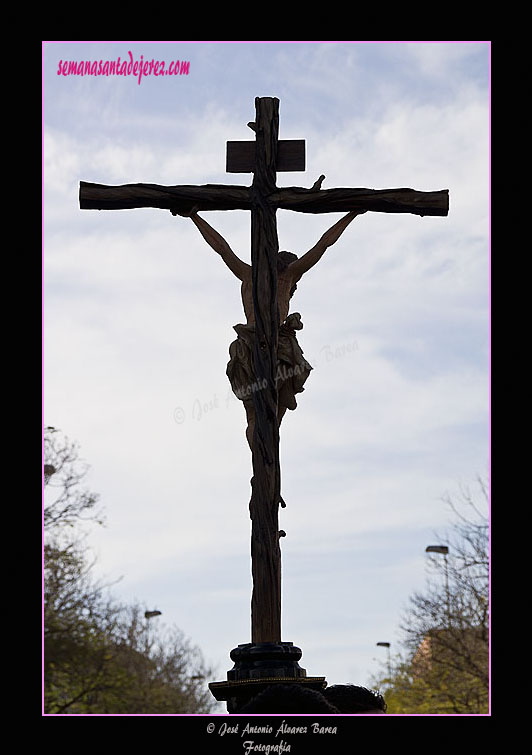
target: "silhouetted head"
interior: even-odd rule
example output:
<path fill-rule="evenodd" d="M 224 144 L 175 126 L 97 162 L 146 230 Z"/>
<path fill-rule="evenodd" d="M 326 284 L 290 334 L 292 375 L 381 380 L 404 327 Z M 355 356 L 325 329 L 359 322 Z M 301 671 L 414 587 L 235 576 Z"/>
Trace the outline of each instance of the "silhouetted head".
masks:
<path fill-rule="evenodd" d="M 277 259 L 277 269 L 279 273 L 284 272 L 291 263 L 298 259 L 297 255 L 293 253 L 286 251 L 278 252 Z"/>
<path fill-rule="evenodd" d="M 276 683 L 270 685 L 252 699 L 240 709 L 239 713 L 273 713 L 280 714 L 303 713 L 314 713 L 337 714 L 338 710 L 330 703 L 324 697 L 320 692 L 306 687 L 300 684 L 280 684 Z"/>
<path fill-rule="evenodd" d="M 333 685 L 325 689 L 322 694 L 328 702 L 337 708 L 341 713 L 364 714 L 382 714 L 386 712 L 386 704 L 382 695 L 379 693 L 369 689 L 351 684 L 345 685 Z"/>

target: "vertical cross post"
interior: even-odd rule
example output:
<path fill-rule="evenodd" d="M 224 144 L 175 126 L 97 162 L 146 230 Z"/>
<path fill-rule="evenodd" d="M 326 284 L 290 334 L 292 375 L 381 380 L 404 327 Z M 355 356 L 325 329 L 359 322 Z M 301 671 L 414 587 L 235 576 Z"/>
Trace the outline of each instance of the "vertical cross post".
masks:
<path fill-rule="evenodd" d="M 252 643 L 281 642 L 281 558 L 279 542 L 278 508 L 280 497 L 280 479 L 278 413 L 278 398 L 276 382 L 279 317 L 277 290 L 277 262 L 278 244 L 275 207 L 267 202 L 267 197 L 276 190 L 276 168 L 278 141 L 279 100 L 275 98 L 256 98 L 256 145 L 254 177 L 252 186 L 251 233 L 252 286 L 255 317 L 254 364 L 256 383 L 260 390 L 254 391 L 255 426 L 252 452 L 253 474 L 250 510 L 252 522 L 251 549 L 253 587 L 251 611 Z"/>

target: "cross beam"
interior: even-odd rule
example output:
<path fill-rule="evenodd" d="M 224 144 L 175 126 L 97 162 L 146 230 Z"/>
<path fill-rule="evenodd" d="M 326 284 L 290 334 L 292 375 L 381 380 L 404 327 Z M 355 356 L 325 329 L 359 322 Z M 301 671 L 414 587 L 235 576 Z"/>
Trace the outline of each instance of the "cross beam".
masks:
<path fill-rule="evenodd" d="M 278 140 L 278 118 L 279 100 L 275 98 L 255 98 L 256 120 L 250 125 L 257 135 L 251 146 L 228 146 L 228 172 L 254 172 L 251 187 L 209 184 L 202 186 L 187 185 L 165 186 L 150 184 L 131 184 L 114 187 L 80 181 L 79 200 L 81 209 L 115 210 L 147 207 L 186 212 L 195 206 L 200 211 L 223 210 L 247 210 L 251 212 L 251 251 L 253 300 L 255 315 L 254 367 L 257 384 L 267 386 L 262 390 L 253 392 L 255 426 L 252 455 L 253 474 L 250 510 L 252 521 L 251 549 L 253 584 L 251 619 L 252 627 L 252 643 L 281 641 L 281 562 L 279 542 L 278 508 L 280 500 L 280 476 L 276 378 L 279 319 L 277 296 L 277 245 L 276 209 L 286 209 L 306 213 L 346 212 L 356 210 L 440 216 L 448 215 L 448 191 L 422 192 L 406 188 L 373 190 L 364 188 L 342 188 L 321 190 L 322 177 L 309 189 L 296 187 L 280 188 L 276 186 L 276 172 L 282 170 L 300 170 L 304 162 L 304 141 L 296 140 L 290 145 Z"/>
<path fill-rule="evenodd" d="M 151 184 L 129 184 L 118 186 L 110 186 L 80 181 L 79 200 L 81 209 L 112 210 L 141 208 L 145 207 L 186 211 L 192 206 L 197 206 L 199 211 L 224 210 L 251 210 L 253 202 L 251 189 L 246 186 L 209 184 L 201 186 L 190 185 L 166 186 Z M 346 212 L 357 210 L 391 213 L 405 213 L 434 216 L 447 216 L 449 207 L 448 190 L 428 192 L 404 188 L 375 190 L 364 188 L 307 189 L 298 187 L 275 188 L 264 200 L 274 209 L 286 209 L 304 213 Z"/>

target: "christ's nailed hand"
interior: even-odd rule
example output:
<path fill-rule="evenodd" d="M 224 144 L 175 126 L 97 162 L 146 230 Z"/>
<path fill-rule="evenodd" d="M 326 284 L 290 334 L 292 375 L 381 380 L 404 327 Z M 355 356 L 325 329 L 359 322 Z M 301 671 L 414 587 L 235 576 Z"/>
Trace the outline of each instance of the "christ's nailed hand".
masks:
<path fill-rule="evenodd" d="M 183 217 L 190 217 L 198 212 L 198 205 L 196 205 L 187 210 L 182 210 L 175 208 L 170 209 L 171 214 L 174 216 L 179 215 Z"/>

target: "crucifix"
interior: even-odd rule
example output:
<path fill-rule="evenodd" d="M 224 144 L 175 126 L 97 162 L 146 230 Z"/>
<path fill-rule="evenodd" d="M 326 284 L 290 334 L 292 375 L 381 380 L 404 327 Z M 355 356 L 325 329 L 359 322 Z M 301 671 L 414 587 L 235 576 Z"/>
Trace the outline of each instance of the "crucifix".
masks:
<path fill-rule="evenodd" d="M 253 312 L 252 362 L 254 373 L 253 388 L 250 392 L 253 421 L 248 439 L 251 448 L 253 473 L 250 512 L 252 522 L 251 551 L 253 586 L 251 609 L 251 638 L 253 646 L 267 643 L 281 645 L 281 559 L 279 539 L 283 532 L 279 530 L 278 507 L 283 504 L 280 484 L 278 355 L 281 323 L 279 312 L 278 281 L 278 246 L 276 212 L 280 208 L 305 213 L 348 212 L 353 216 L 367 211 L 439 216 L 448 215 L 448 190 L 425 192 L 406 188 L 373 190 L 365 188 L 344 188 L 322 189 L 323 175 L 309 189 L 298 187 L 279 188 L 276 184 L 276 172 L 305 170 L 305 140 L 278 140 L 279 100 L 273 97 L 256 97 L 256 120 L 248 124 L 255 133 L 255 140 L 227 142 L 227 172 L 254 174 L 251 186 L 231 185 L 177 185 L 133 184 L 114 186 L 80 182 L 80 209 L 114 210 L 147 207 L 170 210 L 174 214 L 190 215 L 199 211 L 226 210 L 246 210 L 251 212 L 251 289 Z"/>

